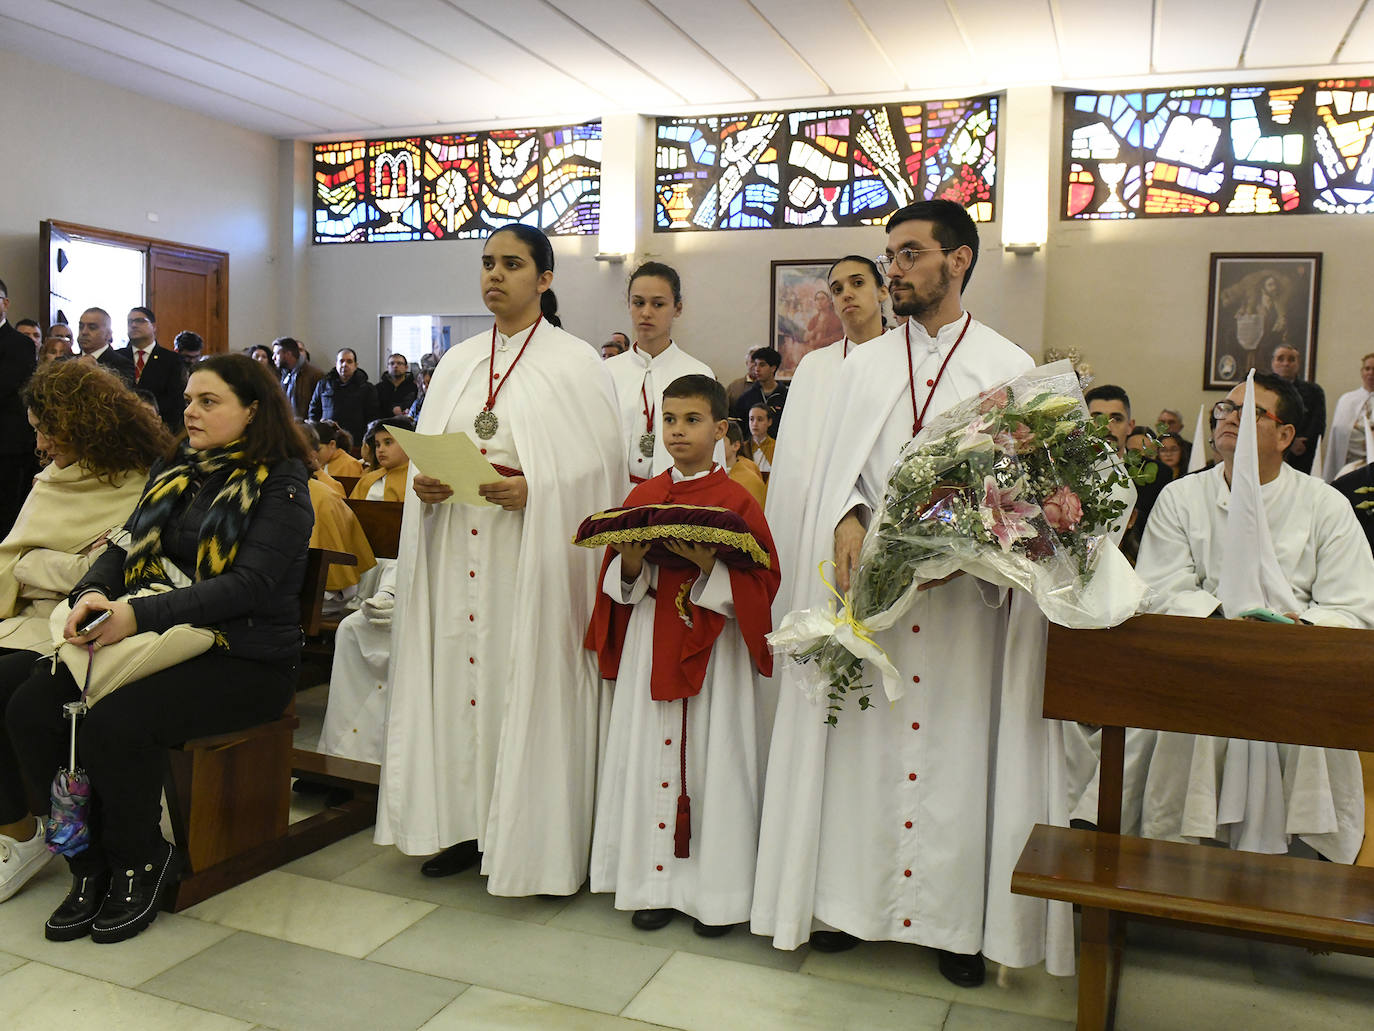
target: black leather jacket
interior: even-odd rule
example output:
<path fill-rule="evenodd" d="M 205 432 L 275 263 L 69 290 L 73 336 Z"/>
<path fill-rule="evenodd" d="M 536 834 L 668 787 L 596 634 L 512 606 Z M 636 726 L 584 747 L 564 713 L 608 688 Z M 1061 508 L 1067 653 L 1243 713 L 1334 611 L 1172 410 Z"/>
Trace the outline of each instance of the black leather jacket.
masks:
<path fill-rule="evenodd" d="M 138 631 L 163 631 L 180 622 L 213 629 L 222 633 L 231 655 L 261 661 L 298 661 L 301 643 L 299 594 L 302 588 L 314 515 L 309 499 L 307 469 L 299 460 L 290 459 L 277 463 L 269 473 L 233 563 L 224 574 L 166 593 L 131 600 Z M 166 557 L 188 572 L 195 569 L 201 523 L 225 478 L 227 470 L 184 493 L 163 532 L 162 544 Z M 93 587 L 112 599 L 123 595 L 124 550 L 113 546 L 107 548 L 73 590 L 72 599 Z M 159 462 L 150 473 L 150 481 L 164 466 Z"/>

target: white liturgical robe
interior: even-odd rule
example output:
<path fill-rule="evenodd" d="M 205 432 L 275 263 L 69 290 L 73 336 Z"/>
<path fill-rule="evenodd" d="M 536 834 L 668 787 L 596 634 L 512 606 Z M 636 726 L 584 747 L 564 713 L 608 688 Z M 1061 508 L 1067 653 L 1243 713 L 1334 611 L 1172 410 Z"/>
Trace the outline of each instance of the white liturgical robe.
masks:
<path fill-rule="evenodd" d="M 1322 478 L 1328 482 L 1335 480 L 1340 471 L 1354 457 L 1349 454 L 1352 440 L 1358 440 L 1357 452 L 1363 454 L 1363 441 L 1354 426 L 1373 395 L 1361 387 L 1343 394 L 1337 401 L 1333 411 L 1330 429 L 1324 442 L 1325 451 Z"/>
<path fill-rule="evenodd" d="M 512 368 L 528 330 L 499 338 L 494 363 L 490 360 L 491 333 L 480 334 L 453 347 L 439 362 L 417 428 L 421 433 L 468 432 L 486 402 L 490 383 L 504 383 L 493 409 L 500 423 L 490 440 L 476 440 L 491 463 L 521 469 L 529 486 L 523 511 L 449 503 L 426 505 L 407 490 L 398 564 L 388 713 L 375 840 L 421 856 L 469 839 L 478 841 L 490 892 L 497 895 L 572 894 L 586 880 L 592 828 L 601 683 L 593 654 L 582 647 L 598 581 L 598 555 L 569 544 L 583 517 L 619 503 L 627 491 L 621 429 L 612 386 L 595 349 L 542 321 L 517 365 Z"/>
<path fill-rule="evenodd" d="M 1148 764 L 1142 810 L 1142 834 L 1162 838 L 1216 838 L 1250 851 L 1285 852 L 1293 834 L 1336 862 L 1353 862 L 1364 834 L 1364 795 L 1358 756 L 1348 751 L 1270 744 L 1273 771 L 1266 776 L 1230 752 L 1228 740 L 1180 734 L 1160 734 Z M 1349 503 L 1333 488 L 1284 464 L 1276 478 L 1260 488 L 1277 563 L 1300 606 L 1299 617 L 1318 625 L 1374 628 L 1374 559 Z M 1221 465 L 1168 484 L 1155 504 L 1141 547 L 1136 571 L 1157 592 L 1150 604 L 1152 612 L 1207 617 L 1221 604 L 1216 590 L 1226 542 L 1230 491 Z M 1261 798 L 1257 786 L 1268 781 Z"/>
<path fill-rule="evenodd" d="M 320 753 L 375 764 L 381 761 L 387 703 L 386 680 L 391 647 L 391 628 L 374 626 L 362 609 L 347 614 L 336 631 L 326 713 L 317 749 Z M 395 559 L 383 559 L 375 594 L 395 594 Z"/>
<path fill-rule="evenodd" d="M 635 344 L 628 350 L 605 360 L 604 366 L 611 375 L 621 416 L 628 473 L 632 482 L 640 482 L 666 471 L 674 463 L 662 439 L 662 408 L 663 392 L 675 379 L 688 375 L 700 374 L 715 379 L 711 368 L 671 342 L 658 356 L 650 356 Z M 647 433 L 653 433 L 654 449 L 651 456 L 644 456 L 640 439 Z M 724 450 L 717 446 L 714 461 L 724 466 Z"/>
<path fill-rule="evenodd" d="M 919 595 L 901 624 L 874 636 L 911 686 L 898 702 L 861 711 L 850 703 L 833 729 L 825 726 L 825 710 L 802 695 L 794 668 L 784 665 L 768 765 L 751 927 L 787 950 L 806 942 L 814 927 L 826 925 L 864 939 L 906 941 L 1022 967 L 1044 961 L 1052 973 L 1069 973 L 1073 963 L 1072 919 L 1067 905 L 1010 895 L 1010 872 L 1034 822 L 1066 823 L 1060 724 L 1040 717 L 1046 623 L 1034 605 L 966 575 Z M 830 596 L 815 567 L 833 553 L 833 529 L 855 502 L 876 510 L 897 453 L 911 437 L 913 414 L 906 328 L 901 327 L 864 345 L 845 359 L 833 388 L 835 400 L 820 432 L 821 484 L 807 503 L 783 589 L 789 610 L 823 604 Z M 1016 345 L 974 321 L 936 386 L 926 418 L 1034 366 Z M 930 338 L 916 321 L 909 324 L 916 401 L 924 405 L 940 367 L 964 327 L 964 315 Z"/>

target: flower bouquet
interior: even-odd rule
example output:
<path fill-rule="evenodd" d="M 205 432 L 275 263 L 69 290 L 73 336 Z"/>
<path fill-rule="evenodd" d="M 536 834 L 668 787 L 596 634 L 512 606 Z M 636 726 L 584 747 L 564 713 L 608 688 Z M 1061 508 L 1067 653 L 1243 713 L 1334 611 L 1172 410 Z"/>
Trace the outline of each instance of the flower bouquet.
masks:
<path fill-rule="evenodd" d="M 909 608 L 922 584 L 962 571 L 995 585 L 1025 589 L 1051 621 L 1074 628 L 1114 626 L 1134 613 L 1146 589 L 1116 548 L 1115 539 L 1134 500 L 1129 477 L 1104 423 L 1089 416 L 1071 363 L 1062 360 L 1026 373 L 940 413 L 904 448 L 890 473 L 884 497 L 865 538 L 849 595 L 835 605 L 789 613 L 769 639 L 775 650 L 803 668 L 803 689 L 817 701 L 823 694 L 829 701 L 827 721 L 833 726 L 847 692 L 861 690 L 860 709 L 870 707 L 863 665 L 866 659 L 880 673 L 889 701 L 903 694 L 904 682 L 871 635 L 891 627 Z"/>

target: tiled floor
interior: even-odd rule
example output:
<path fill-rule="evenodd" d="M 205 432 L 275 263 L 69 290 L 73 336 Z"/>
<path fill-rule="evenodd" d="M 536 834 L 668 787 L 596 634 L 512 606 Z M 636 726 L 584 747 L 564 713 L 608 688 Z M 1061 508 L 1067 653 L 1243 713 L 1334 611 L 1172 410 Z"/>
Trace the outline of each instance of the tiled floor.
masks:
<path fill-rule="evenodd" d="M 419 876 L 418 861 L 372 844 L 367 831 L 179 914 L 162 914 L 147 932 L 121 945 L 45 942 L 41 923 L 67 889 L 65 870 L 55 862 L 0 909 L 0 1026 L 21 1029 L 292 1029 L 330 1031 L 489 1031 L 627 1031 L 663 1026 L 694 1031 L 832 1029 L 927 1031 L 1048 1031 L 1073 1027 L 1075 982 L 1046 976 L 1042 969 L 991 971 L 985 987 L 957 990 L 941 979 L 928 950 L 892 944 L 865 945 L 845 954 L 784 953 L 741 929 L 721 939 L 700 939 L 684 919 L 655 934 L 635 931 L 606 895 L 514 900 L 490 897 L 475 871 L 439 882 Z M 1245 1027 L 1248 1031 L 1367 1028 L 1374 1010 L 1374 961 L 1137 926 L 1131 929 L 1118 1023 L 1121 1031 Z"/>

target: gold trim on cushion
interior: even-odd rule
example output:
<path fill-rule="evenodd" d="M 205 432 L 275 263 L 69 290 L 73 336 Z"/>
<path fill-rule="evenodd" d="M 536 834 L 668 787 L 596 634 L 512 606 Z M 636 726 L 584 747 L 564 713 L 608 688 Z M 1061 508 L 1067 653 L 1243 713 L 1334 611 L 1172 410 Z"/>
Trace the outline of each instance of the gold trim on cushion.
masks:
<path fill-rule="evenodd" d="M 605 531 L 581 540 L 573 539 L 572 543 L 589 548 L 598 548 L 616 544 L 653 542 L 665 538 L 673 538 L 698 543 L 721 545 L 733 547 L 747 555 L 758 565 L 766 569 L 772 568 L 769 557 L 751 534 L 692 524 L 659 524 L 651 527 L 635 527 Z M 685 507 L 678 505 L 656 505 L 639 507 L 676 508 Z M 713 509 L 713 511 L 729 511 L 726 509 Z M 609 513 L 616 516 L 623 513 Z"/>

